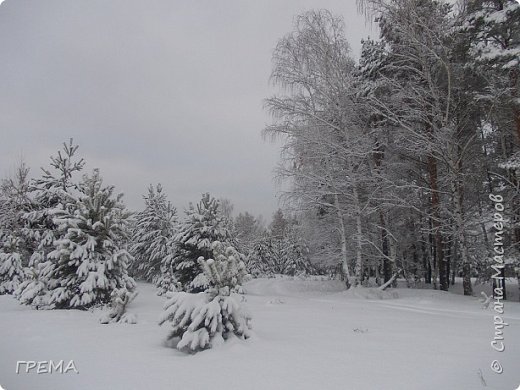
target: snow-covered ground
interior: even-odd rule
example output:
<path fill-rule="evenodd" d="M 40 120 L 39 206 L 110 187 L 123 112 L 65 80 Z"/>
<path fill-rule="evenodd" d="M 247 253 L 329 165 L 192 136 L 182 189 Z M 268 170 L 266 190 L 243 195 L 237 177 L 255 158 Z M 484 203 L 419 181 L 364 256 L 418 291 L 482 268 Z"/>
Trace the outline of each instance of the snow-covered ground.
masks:
<path fill-rule="evenodd" d="M 258 279 L 247 283 L 247 304 L 253 316 L 254 336 L 246 341 L 234 339 L 216 349 L 188 355 L 166 346 L 164 340 L 169 328 L 156 325 L 165 298 L 158 297 L 151 285 L 139 284 L 140 293 L 128 310 L 138 315 L 138 324 L 98 324 L 99 312 L 65 311 L 38 311 L 22 306 L 10 296 L 0 296 L 0 385 L 7 390 L 53 389 L 58 390 L 178 389 L 183 390 L 232 389 L 321 390 L 331 389 L 354 390 L 428 389 L 467 390 L 483 389 L 512 390 L 520 386 L 520 303 L 505 302 L 504 320 L 510 324 L 504 331 L 506 351 L 498 353 L 489 346 L 494 336 L 493 312 L 491 307 L 484 311 L 476 298 L 429 290 L 398 289 L 383 295 L 364 290 L 344 291 L 340 282 L 273 279 Z M 17 361 L 72 360 L 79 371 L 60 374 L 15 373 Z M 502 363 L 504 371 L 501 375 L 492 372 L 489 366 L 495 358 Z"/>

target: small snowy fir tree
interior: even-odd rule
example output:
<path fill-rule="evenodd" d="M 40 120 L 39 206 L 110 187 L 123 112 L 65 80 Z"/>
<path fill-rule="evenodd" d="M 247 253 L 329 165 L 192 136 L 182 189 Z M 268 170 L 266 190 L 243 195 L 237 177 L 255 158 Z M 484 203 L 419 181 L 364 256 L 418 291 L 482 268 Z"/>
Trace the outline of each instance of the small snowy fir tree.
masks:
<path fill-rule="evenodd" d="M 102 180 L 97 169 L 92 176 L 85 175 L 79 186 L 80 194 L 71 207 L 58 207 L 52 212 L 55 216 L 54 221 L 59 227 L 63 237 L 54 242 L 55 250 L 47 254 L 50 260 L 41 272 L 47 283 L 48 295 L 46 302 L 48 308 L 78 308 L 83 309 L 96 305 L 110 302 L 114 290 L 124 288 L 130 292 L 134 291 L 135 283 L 127 273 L 127 267 L 131 257 L 123 247 L 124 242 L 127 238 L 127 222 L 128 214 L 121 200 L 122 195 L 113 197 L 114 186 L 102 187 Z"/>
<path fill-rule="evenodd" d="M 198 262 L 212 287 L 206 292 L 194 294 L 183 292 L 173 293 L 171 297 L 166 303 L 159 323 L 171 322 L 173 328 L 169 335 L 168 339 L 181 338 L 176 347 L 181 351 L 194 352 L 217 346 L 234 335 L 245 340 L 250 336 L 251 322 L 251 316 L 231 292 L 238 289 L 246 276 L 245 265 L 241 259 L 242 255 L 233 248 L 215 240 L 210 246 L 215 258 L 206 259 L 199 257 Z"/>
<path fill-rule="evenodd" d="M 249 256 L 255 246 L 261 238 L 265 230 L 263 226 L 260 218 L 255 218 L 252 214 L 245 212 L 246 213 L 241 213 L 234 219 L 234 232 L 239 247 L 246 256 Z"/>
<path fill-rule="evenodd" d="M 24 270 L 22 262 L 22 249 L 23 241 L 18 237 L 9 234 L 6 238 L 2 239 L 3 242 L 3 246 L 0 250 L 0 295 L 7 294 L 12 294 L 18 287 L 24 278 Z"/>
<path fill-rule="evenodd" d="M 310 274 L 316 271 L 308 259 L 308 249 L 299 235 L 295 226 L 290 225 L 286 225 L 282 234 L 278 233 L 274 235 L 271 232 L 264 234 L 263 238 L 256 244 L 247 259 L 247 268 L 254 277 L 272 276 L 276 274 L 295 276 L 301 274 Z"/>
<path fill-rule="evenodd" d="M 293 276 L 301 274 L 312 274 L 315 270 L 308 258 L 309 251 L 301 237 L 297 228 L 297 226 L 292 225 L 288 227 L 285 237 L 281 241 L 280 261 L 278 265 L 280 273 Z"/>
<path fill-rule="evenodd" d="M 15 229 L 23 227 L 23 224 L 20 218 L 21 214 L 32 207 L 29 197 L 29 186 L 28 179 L 29 169 L 22 160 L 18 167 L 14 176 L 2 180 L 0 184 L 0 239 L 13 233 Z"/>
<path fill-rule="evenodd" d="M 12 294 L 19 286 L 25 278 L 25 274 L 24 269 L 27 264 L 31 249 L 31 244 L 26 234 L 25 223 L 22 218 L 23 213 L 28 211 L 33 206 L 28 194 L 29 192 L 28 176 L 29 170 L 23 162 L 17 168 L 15 177 L 3 180 L 1 184 L 0 221 L 0 294 Z"/>
<path fill-rule="evenodd" d="M 33 248 L 27 271 L 28 277 L 20 286 L 15 295 L 21 303 L 31 305 L 36 308 L 48 306 L 47 282 L 56 283 L 52 280 L 48 280 L 48 276 L 53 275 L 50 271 L 54 265 L 53 260 L 48 258 L 48 254 L 55 249 L 54 242 L 61 237 L 62 233 L 54 220 L 56 208 L 67 209 L 74 206 L 74 197 L 71 195 L 77 191 L 77 186 L 73 181 L 74 174 L 82 170 L 84 166 L 84 160 L 76 157 L 78 147 L 71 138 L 68 143 L 63 142 L 63 149 L 54 156 L 50 157 L 50 168 L 41 168 L 43 173 L 41 178 L 33 180 L 30 186 L 30 191 L 34 196 L 34 204 L 31 210 L 23 214 L 22 218 L 25 222 L 26 226 L 25 232 L 33 244 Z M 48 275 L 43 275 L 44 270 Z"/>
<path fill-rule="evenodd" d="M 205 193 L 196 208 L 192 204 L 186 212 L 186 219 L 181 225 L 178 232 L 175 237 L 175 252 L 171 266 L 174 270 L 175 278 L 183 290 L 190 292 L 197 292 L 204 291 L 209 285 L 209 281 L 204 273 L 198 261 L 199 257 L 207 259 L 213 258 L 212 244 L 216 241 L 233 244 L 228 222 L 224 216 L 219 212 L 219 203 L 216 199 L 211 197 L 209 193 Z"/>
<path fill-rule="evenodd" d="M 135 298 L 139 293 L 136 291 L 128 291 L 126 287 L 121 287 L 123 288 L 116 289 L 112 291 L 111 298 L 112 298 L 110 310 L 107 314 L 100 318 L 100 323 L 105 324 L 116 322 L 133 324 L 137 323 L 137 319 L 136 315 L 127 312 L 127 307 Z"/>
<path fill-rule="evenodd" d="M 131 268 L 131 272 L 134 277 L 159 284 L 162 283 L 163 272 L 161 269 L 161 264 L 164 258 L 168 256 L 170 252 L 169 248 L 176 229 L 176 210 L 167 199 L 159 183 L 156 188 L 150 186 L 148 190 L 148 195 L 144 197 L 145 201 L 145 209 L 135 216 L 136 222 L 133 230 L 130 251 L 134 258 Z"/>
<path fill-rule="evenodd" d="M 248 272 L 254 277 L 263 277 L 273 274 L 270 270 L 270 266 L 274 261 L 273 257 L 274 255 L 272 248 L 272 238 L 270 233 L 266 232 L 259 241 L 258 240 L 250 252 L 247 258 L 246 264 Z"/>

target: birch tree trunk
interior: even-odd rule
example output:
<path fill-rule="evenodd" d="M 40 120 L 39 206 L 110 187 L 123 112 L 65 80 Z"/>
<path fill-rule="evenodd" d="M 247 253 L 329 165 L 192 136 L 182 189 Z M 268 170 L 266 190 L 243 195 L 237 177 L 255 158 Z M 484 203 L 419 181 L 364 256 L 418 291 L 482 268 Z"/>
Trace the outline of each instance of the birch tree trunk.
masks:
<path fill-rule="evenodd" d="M 437 164 L 436 159 L 429 155 L 428 160 L 428 169 L 431 194 L 431 222 L 434 251 L 433 266 L 433 271 L 434 287 L 436 287 L 438 279 L 440 289 L 446 291 L 448 290 L 448 285 L 446 275 L 446 265 L 443 256 L 443 247 L 440 222 L 440 199 L 438 189 Z"/>
<path fill-rule="evenodd" d="M 384 257 L 383 260 L 383 267 L 384 283 L 388 282 L 392 276 L 393 272 L 393 266 L 392 262 L 388 259 L 389 255 L 389 243 L 388 234 L 386 228 L 386 222 L 383 211 L 379 212 L 381 226 L 382 244 L 382 249 Z"/>
<path fill-rule="evenodd" d="M 353 188 L 353 192 L 355 212 L 356 232 L 356 261 L 354 269 L 354 286 L 356 287 L 360 285 L 362 281 L 363 262 L 362 253 L 362 227 L 361 212 L 360 201 L 358 191 L 356 186 L 354 183 Z"/>
<path fill-rule="evenodd" d="M 338 221 L 340 235 L 341 249 L 342 256 L 341 259 L 341 265 L 347 289 L 351 288 L 351 274 L 349 268 L 348 262 L 347 241 L 346 233 L 343 215 L 340 206 L 338 196 L 337 194 L 334 194 L 334 203 L 336 210 Z"/>

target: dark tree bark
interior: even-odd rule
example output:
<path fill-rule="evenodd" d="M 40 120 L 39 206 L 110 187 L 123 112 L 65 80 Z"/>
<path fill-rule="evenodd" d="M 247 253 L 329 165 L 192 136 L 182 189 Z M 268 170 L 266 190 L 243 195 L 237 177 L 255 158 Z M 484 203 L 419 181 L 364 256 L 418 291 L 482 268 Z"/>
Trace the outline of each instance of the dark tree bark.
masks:
<path fill-rule="evenodd" d="M 431 194 L 431 205 L 432 213 L 431 220 L 435 252 L 434 261 L 434 274 L 439 277 L 439 286 L 441 290 L 448 291 L 448 280 L 446 272 L 447 265 L 443 255 L 443 247 L 440 220 L 440 199 L 438 185 L 438 181 L 437 160 L 432 156 L 428 156 L 428 167 L 429 179 Z"/>
<path fill-rule="evenodd" d="M 430 265 L 428 249 L 426 243 L 426 239 L 422 235 L 421 246 L 422 254 L 423 266 L 425 283 L 427 284 L 431 284 L 432 282 L 432 271 Z"/>

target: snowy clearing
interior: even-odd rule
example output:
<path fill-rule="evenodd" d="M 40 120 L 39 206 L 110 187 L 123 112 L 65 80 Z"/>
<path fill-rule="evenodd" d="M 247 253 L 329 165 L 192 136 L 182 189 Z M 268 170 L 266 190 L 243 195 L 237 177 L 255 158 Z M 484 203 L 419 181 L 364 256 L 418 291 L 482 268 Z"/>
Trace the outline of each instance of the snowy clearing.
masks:
<path fill-rule="evenodd" d="M 156 325 L 165 299 L 155 295 L 155 287 L 147 284 L 138 284 L 139 294 L 128 310 L 138 315 L 138 324 L 98 324 L 100 312 L 69 310 L 37 311 L 21 305 L 11 296 L 0 296 L 0 330 L 4 336 L 0 342 L 0 383 L 6 390 L 27 389 L 156 389 L 353 389 L 455 389 L 459 390 L 492 389 L 516 389 L 520 382 L 518 367 L 520 356 L 520 304 L 506 301 L 503 318 L 510 324 L 504 331 L 506 352 L 495 352 L 490 345 L 494 335 L 493 312 L 491 308 L 483 310 L 477 299 L 439 291 L 397 289 L 385 294 L 385 299 L 365 299 L 372 294 L 364 290 L 342 291 L 342 283 L 334 281 L 308 281 L 277 279 L 257 279 L 247 283 L 247 305 L 253 315 L 253 337 L 246 341 L 235 339 L 218 348 L 193 355 L 187 355 L 165 345 L 164 341 L 169 328 Z M 20 372 L 16 374 L 16 361 L 73 361 L 79 372 L 41 374 Z M 489 369 L 492 359 L 499 359 L 505 371 L 500 376 Z"/>

